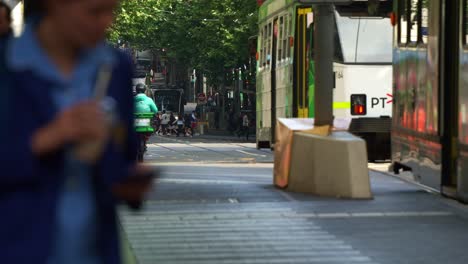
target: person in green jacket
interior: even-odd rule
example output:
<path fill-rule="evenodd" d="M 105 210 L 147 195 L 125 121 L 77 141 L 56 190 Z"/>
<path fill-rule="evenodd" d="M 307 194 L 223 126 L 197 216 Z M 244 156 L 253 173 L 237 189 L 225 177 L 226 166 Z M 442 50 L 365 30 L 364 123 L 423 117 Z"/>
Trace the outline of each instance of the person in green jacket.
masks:
<path fill-rule="evenodd" d="M 151 112 L 156 114 L 158 113 L 158 109 L 156 105 L 152 99 L 145 94 L 146 88 L 144 84 L 141 83 L 136 85 L 136 90 L 137 94 L 134 98 L 135 102 L 135 112 L 138 113 L 147 113 Z"/>

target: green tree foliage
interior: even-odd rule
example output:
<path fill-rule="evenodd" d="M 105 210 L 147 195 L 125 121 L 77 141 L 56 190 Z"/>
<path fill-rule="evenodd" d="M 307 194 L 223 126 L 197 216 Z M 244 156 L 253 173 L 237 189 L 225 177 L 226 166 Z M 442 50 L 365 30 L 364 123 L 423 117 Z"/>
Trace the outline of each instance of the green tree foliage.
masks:
<path fill-rule="evenodd" d="M 165 48 L 169 56 L 184 64 L 195 68 L 204 71 L 210 82 L 216 84 L 224 74 L 225 69 L 239 66 L 246 62 L 248 55 L 248 37 L 257 34 L 257 3 L 253 0 L 124 0 L 119 8 L 114 26 L 109 34 L 109 38 L 113 43 L 120 39 L 128 42 L 139 50 L 150 49 L 155 50 Z"/>

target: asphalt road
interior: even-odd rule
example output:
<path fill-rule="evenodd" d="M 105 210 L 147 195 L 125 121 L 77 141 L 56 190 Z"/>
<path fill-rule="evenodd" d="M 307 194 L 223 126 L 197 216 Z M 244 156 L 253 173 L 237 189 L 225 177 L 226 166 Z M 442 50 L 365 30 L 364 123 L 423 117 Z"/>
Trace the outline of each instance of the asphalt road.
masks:
<path fill-rule="evenodd" d="M 256 150 L 254 144 L 215 139 L 181 139 L 170 137 L 155 137 L 149 147 L 147 162 L 163 170 L 162 178 L 158 179 L 142 211 L 134 212 L 122 207 L 120 211 L 120 218 L 131 257 L 135 263 L 299 263 L 380 263 L 386 264 L 413 263 L 466 263 L 468 258 L 468 208 L 429 192 L 417 186 L 374 170 L 369 172 L 374 200 L 351 200 L 327 198 L 304 194 L 292 193 L 274 187 L 272 183 L 273 153 L 268 150 Z M 369 164 L 374 169 L 385 170 L 388 164 Z"/>

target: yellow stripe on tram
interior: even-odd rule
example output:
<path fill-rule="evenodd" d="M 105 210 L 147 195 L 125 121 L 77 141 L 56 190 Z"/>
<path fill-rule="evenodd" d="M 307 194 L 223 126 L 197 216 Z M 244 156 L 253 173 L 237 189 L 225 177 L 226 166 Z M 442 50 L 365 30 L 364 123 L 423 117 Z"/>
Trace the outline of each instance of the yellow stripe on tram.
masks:
<path fill-rule="evenodd" d="M 308 13 L 312 13 L 312 8 L 299 8 L 298 13 L 300 15 L 307 15 Z"/>
<path fill-rule="evenodd" d="M 350 109 L 351 107 L 351 102 L 333 102 L 333 109 Z"/>

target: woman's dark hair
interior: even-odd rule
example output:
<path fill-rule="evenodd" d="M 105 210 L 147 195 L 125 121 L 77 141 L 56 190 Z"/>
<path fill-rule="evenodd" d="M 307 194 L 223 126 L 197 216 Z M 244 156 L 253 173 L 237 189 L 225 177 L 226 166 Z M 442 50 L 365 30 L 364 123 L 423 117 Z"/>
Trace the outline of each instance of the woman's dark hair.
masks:
<path fill-rule="evenodd" d="M 44 13 L 44 0 L 24 0 L 24 16 L 26 19 L 34 15 L 39 15 Z"/>
<path fill-rule="evenodd" d="M 12 22 L 11 14 L 11 10 L 10 6 L 9 6 L 5 3 L 4 2 L 0 2 L 0 9 L 2 9 L 2 8 L 6 10 L 7 21 L 8 20 L 10 22 Z"/>

